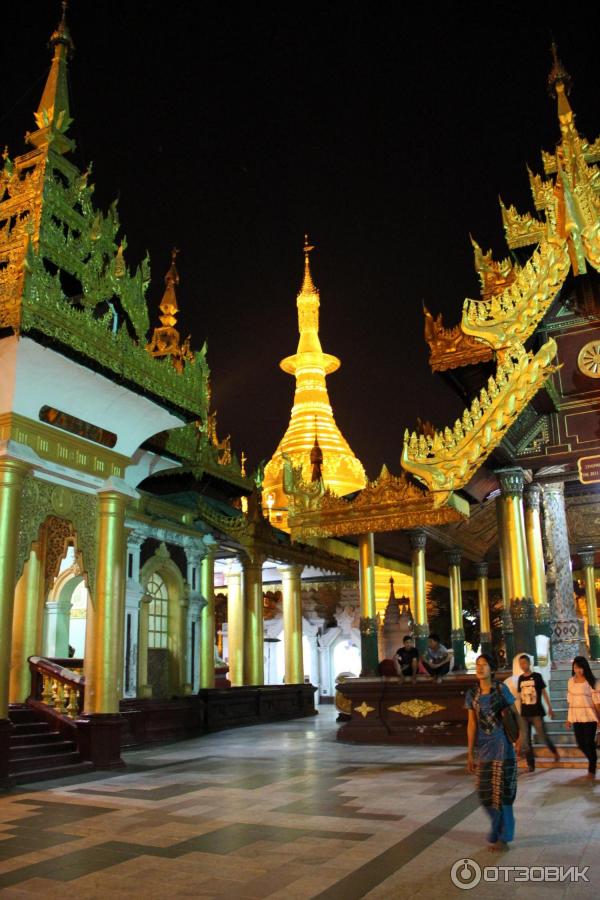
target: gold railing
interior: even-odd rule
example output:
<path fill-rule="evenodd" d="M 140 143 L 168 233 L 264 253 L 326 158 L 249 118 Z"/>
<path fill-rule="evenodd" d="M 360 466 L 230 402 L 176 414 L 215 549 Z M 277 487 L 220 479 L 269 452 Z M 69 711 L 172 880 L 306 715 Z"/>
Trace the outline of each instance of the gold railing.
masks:
<path fill-rule="evenodd" d="M 31 674 L 32 684 L 30 699 L 35 700 L 42 703 L 56 714 L 71 719 L 77 718 L 81 713 L 83 706 L 85 683 L 85 679 L 82 673 L 83 667 L 83 660 L 70 659 L 66 660 L 54 660 L 33 656 L 28 659 Z M 69 662 L 69 666 L 62 665 Z"/>

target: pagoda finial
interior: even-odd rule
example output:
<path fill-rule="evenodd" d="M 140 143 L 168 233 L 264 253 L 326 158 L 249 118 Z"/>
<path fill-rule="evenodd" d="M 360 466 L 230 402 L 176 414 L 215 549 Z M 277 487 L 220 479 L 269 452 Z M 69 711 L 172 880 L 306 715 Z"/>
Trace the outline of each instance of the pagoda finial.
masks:
<path fill-rule="evenodd" d="M 310 269 L 310 253 L 315 249 L 314 246 L 309 243 L 308 235 L 306 233 L 304 239 L 304 245 L 303 249 L 305 261 L 304 268 L 304 275 L 300 294 L 314 294 L 318 293 L 313 281 Z"/>
<path fill-rule="evenodd" d="M 74 143 L 65 135 L 70 123 L 67 63 L 74 50 L 74 45 L 66 22 L 67 0 L 62 0 L 61 20 L 49 39 L 49 47 L 54 51 L 50 70 L 38 108 L 34 115 L 38 130 L 26 136 L 27 140 L 35 146 L 50 144 L 61 154 L 73 149 Z"/>
<path fill-rule="evenodd" d="M 194 355 L 190 348 L 190 336 L 181 344 L 180 334 L 176 328 L 178 308 L 176 293 L 176 288 L 179 283 L 179 275 L 176 265 L 176 258 L 179 252 L 178 248 L 173 248 L 171 255 L 171 265 L 165 276 L 165 290 L 159 307 L 161 312 L 160 318 L 161 326 L 155 329 L 150 343 L 146 345 L 146 349 L 149 354 L 156 358 L 170 357 L 172 363 L 178 372 L 183 371 L 185 361 L 193 363 Z"/>
<path fill-rule="evenodd" d="M 395 594 L 394 587 L 395 581 L 393 577 L 390 577 L 389 581 L 390 585 L 389 601 L 395 601 Z"/>
<path fill-rule="evenodd" d="M 571 123 L 573 119 L 573 113 L 569 102 L 567 98 L 570 93 L 572 81 L 571 77 L 564 67 L 558 55 L 556 43 L 553 41 L 551 49 L 553 63 L 548 78 L 548 89 L 550 96 L 557 100 L 559 120 L 562 126 Z"/>
<path fill-rule="evenodd" d="M 171 265 L 165 276 L 165 290 L 161 301 L 160 308 L 162 314 L 160 317 L 161 323 L 165 326 L 174 327 L 177 323 L 178 306 L 176 296 L 176 288 L 179 284 L 179 274 L 176 265 L 176 258 L 179 252 L 179 248 L 173 248 L 171 254 Z"/>

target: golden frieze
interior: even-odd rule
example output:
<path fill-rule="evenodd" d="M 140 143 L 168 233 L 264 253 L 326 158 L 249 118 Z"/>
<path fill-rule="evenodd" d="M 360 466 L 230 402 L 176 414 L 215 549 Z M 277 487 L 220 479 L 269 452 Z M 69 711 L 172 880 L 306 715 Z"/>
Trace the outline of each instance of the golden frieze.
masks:
<path fill-rule="evenodd" d="M 295 539 L 348 535 L 406 529 L 424 525 L 440 525 L 461 520 L 468 515 L 468 504 L 450 492 L 433 494 L 414 482 L 404 472 L 394 477 L 384 465 L 379 478 L 370 483 L 352 500 L 336 497 L 329 492 L 315 492 L 315 483 L 303 484 L 298 471 L 290 487 L 288 524 Z"/>
<path fill-rule="evenodd" d="M 494 261 L 491 249 L 484 253 L 477 242 L 471 237 L 474 253 L 474 266 L 480 280 L 482 300 L 486 300 L 501 293 L 514 282 L 521 267 L 510 258 Z"/>
<path fill-rule="evenodd" d="M 431 436 L 406 431 L 401 462 L 404 469 L 416 477 L 432 491 L 448 492 L 461 489 L 499 443 L 508 429 L 555 368 L 552 363 L 557 351 L 556 341 L 549 339 L 534 356 L 517 345 L 498 366 L 495 376 L 490 376 L 487 386 L 455 422 L 452 429 L 447 427 Z"/>
<path fill-rule="evenodd" d="M 446 709 L 442 705 L 419 699 L 414 699 L 409 701 L 404 701 L 393 706 L 388 707 L 389 711 L 398 713 L 413 718 L 421 718 Z"/>

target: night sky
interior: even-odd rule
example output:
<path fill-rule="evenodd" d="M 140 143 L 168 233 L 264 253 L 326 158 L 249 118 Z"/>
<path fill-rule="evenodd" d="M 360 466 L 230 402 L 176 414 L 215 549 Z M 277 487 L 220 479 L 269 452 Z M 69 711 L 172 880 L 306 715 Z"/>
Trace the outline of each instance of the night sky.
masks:
<path fill-rule="evenodd" d="M 321 292 L 321 336 L 324 349 L 342 358 L 342 369 L 327 380 L 337 423 L 373 478 L 384 461 L 397 472 L 404 428 L 414 425 L 417 415 L 442 425 L 459 411 L 456 397 L 429 370 L 423 336 L 422 301 L 455 325 L 465 296 L 479 296 L 468 232 L 497 255 L 506 255 L 497 197 L 532 210 L 525 164 L 541 172 L 540 149 L 554 146 L 558 132 L 555 108 L 546 91 L 552 36 L 575 83 L 571 96 L 580 131 L 593 140 L 600 131 L 597 103 L 597 30 L 588 14 L 549 18 L 547 3 L 416 4 L 294 3 L 207 4 L 186 0 L 99 2 L 72 0 L 69 21 L 77 52 L 70 66 L 75 162 L 83 167 L 93 160 L 97 200 L 104 208 L 117 195 L 130 264 L 150 250 L 153 278 L 148 296 L 154 325 L 171 247 L 179 246 L 181 330 L 199 348 L 206 339 L 220 434 L 231 432 L 234 449 L 246 451 L 251 464 L 271 455 L 288 423 L 294 380 L 278 369 L 279 359 L 295 351 L 297 339 L 295 298 L 301 281 L 303 235 L 306 230 L 315 244 L 313 277 Z M 23 150 L 23 133 L 31 128 L 49 63 L 46 42 L 58 19 L 58 0 L 7 4 L 0 33 L 0 140 L 15 155 Z"/>

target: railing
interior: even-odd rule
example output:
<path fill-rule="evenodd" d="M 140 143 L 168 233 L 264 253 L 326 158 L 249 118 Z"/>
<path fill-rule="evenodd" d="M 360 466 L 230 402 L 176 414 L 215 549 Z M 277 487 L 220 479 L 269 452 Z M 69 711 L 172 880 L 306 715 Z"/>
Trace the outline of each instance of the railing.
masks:
<path fill-rule="evenodd" d="M 83 667 L 83 660 L 78 659 L 52 660 L 31 655 L 28 660 L 32 679 L 32 685 L 30 699 L 41 703 L 58 715 L 73 719 L 79 716 L 83 708 L 85 684 L 85 679 L 82 673 Z M 69 666 L 62 665 L 67 662 Z"/>

